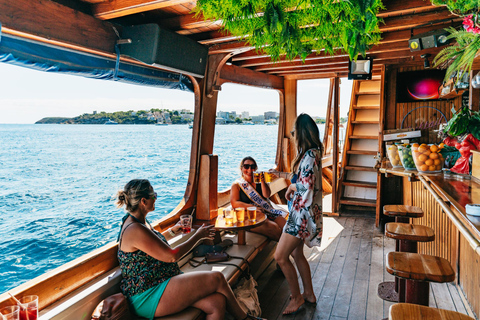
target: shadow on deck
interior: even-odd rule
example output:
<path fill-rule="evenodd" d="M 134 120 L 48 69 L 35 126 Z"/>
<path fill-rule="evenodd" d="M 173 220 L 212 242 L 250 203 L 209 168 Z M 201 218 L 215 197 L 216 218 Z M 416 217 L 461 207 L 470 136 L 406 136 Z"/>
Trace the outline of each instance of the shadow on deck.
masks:
<path fill-rule="evenodd" d="M 283 316 L 282 313 L 288 302 L 290 292 L 286 281 L 282 273 L 276 269 L 276 263 L 272 263 L 258 280 L 258 292 L 262 309 L 262 317 L 272 320 L 277 319 L 295 319 L 299 320 L 320 319 L 380 319 L 388 317 L 388 310 L 392 303 L 384 301 L 377 296 L 377 285 L 383 281 L 393 281 L 394 277 L 385 270 L 385 254 L 396 249 L 394 240 L 385 237 L 380 229 L 376 228 L 374 215 L 362 214 L 357 214 L 354 216 L 324 217 L 324 242 L 320 248 L 311 248 L 305 247 L 305 254 L 310 264 L 315 292 L 318 302 L 316 306 L 305 306 L 297 315 Z M 431 284 L 430 297 L 430 306 L 459 312 L 472 315 L 469 309 L 462 300 L 454 283 L 446 284 Z"/>

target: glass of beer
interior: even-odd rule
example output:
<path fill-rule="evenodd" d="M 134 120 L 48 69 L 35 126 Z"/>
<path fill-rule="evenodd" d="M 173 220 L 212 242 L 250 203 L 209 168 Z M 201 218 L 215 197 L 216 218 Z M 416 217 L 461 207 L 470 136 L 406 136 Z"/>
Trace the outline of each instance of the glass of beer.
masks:
<path fill-rule="evenodd" d="M 241 207 L 235 209 L 236 213 L 237 221 L 243 223 L 245 219 L 245 208 Z"/>
<path fill-rule="evenodd" d="M 270 183 L 271 182 L 275 179 L 275 175 L 272 173 L 268 172 L 264 172 L 265 180 L 266 183 Z"/>
<path fill-rule="evenodd" d="M 254 183 L 260 183 L 261 181 L 260 177 L 262 173 L 263 172 L 254 172 Z"/>
<path fill-rule="evenodd" d="M 181 215 L 180 218 L 180 224 L 182 228 L 182 232 L 185 234 L 189 233 L 191 232 L 192 222 L 192 216 L 188 215 Z"/>
<path fill-rule="evenodd" d="M 256 220 L 256 207 L 252 206 L 254 207 L 248 207 L 247 210 L 248 220 L 251 222 L 255 222 Z"/>
<path fill-rule="evenodd" d="M 232 210 L 228 209 L 227 209 L 223 212 L 225 212 L 225 225 L 229 226 L 233 225 L 233 218 L 234 210 L 232 213 Z"/>

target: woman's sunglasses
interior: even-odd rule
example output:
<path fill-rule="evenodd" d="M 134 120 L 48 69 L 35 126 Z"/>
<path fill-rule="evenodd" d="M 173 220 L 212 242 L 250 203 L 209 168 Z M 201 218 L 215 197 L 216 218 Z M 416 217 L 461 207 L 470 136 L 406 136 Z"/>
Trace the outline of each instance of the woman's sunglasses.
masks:
<path fill-rule="evenodd" d="M 155 192 L 154 191 L 153 195 L 149 195 L 149 196 L 145 198 L 149 199 L 153 199 L 156 200 L 157 198 L 157 193 Z"/>
<path fill-rule="evenodd" d="M 256 165 L 252 164 L 245 164 L 244 163 L 243 168 L 247 169 L 251 169 L 255 170 L 256 169 Z"/>

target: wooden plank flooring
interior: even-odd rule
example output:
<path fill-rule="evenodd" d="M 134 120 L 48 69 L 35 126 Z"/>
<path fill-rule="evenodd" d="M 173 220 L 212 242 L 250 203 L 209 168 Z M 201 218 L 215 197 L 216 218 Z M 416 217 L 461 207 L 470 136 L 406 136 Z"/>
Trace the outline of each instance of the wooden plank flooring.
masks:
<path fill-rule="evenodd" d="M 394 241 L 383 236 L 382 231 L 375 227 L 375 219 L 373 215 L 363 214 L 354 216 L 324 217 L 324 242 L 321 247 L 311 248 L 305 248 L 305 254 L 311 267 L 313 283 L 318 302 L 316 306 L 307 306 L 295 315 L 283 316 L 282 313 L 288 302 L 290 291 L 283 275 L 273 262 L 258 280 L 258 292 L 262 309 L 262 317 L 272 320 L 277 319 L 315 320 L 324 319 L 338 320 L 377 319 L 388 317 L 388 309 L 392 303 L 381 300 L 377 295 L 377 285 L 383 281 L 393 281 L 393 277 L 385 271 L 385 255 L 390 251 L 394 251 L 395 247 Z M 453 283 L 449 284 L 431 284 L 430 306 L 456 311 L 468 314 L 469 312 Z"/>

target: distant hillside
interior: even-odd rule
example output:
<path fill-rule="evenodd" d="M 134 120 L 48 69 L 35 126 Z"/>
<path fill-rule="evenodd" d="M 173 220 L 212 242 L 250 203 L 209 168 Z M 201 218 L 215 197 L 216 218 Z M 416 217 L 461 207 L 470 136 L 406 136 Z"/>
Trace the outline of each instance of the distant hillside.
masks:
<path fill-rule="evenodd" d="M 110 113 L 103 112 L 88 114 L 87 113 L 73 118 L 49 117 L 44 118 L 36 122 L 36 124 L 104 124 L 109 120 L 117 122 L 119 124 L 154 124 L 158 122 L 162 122 L 176 124 L 182 124 L 190 122 L 182 117 L 177 111 L 173 111 L 157 109 L 150 109 L 152 110 L 128 111 L 121 111 Z"/>

